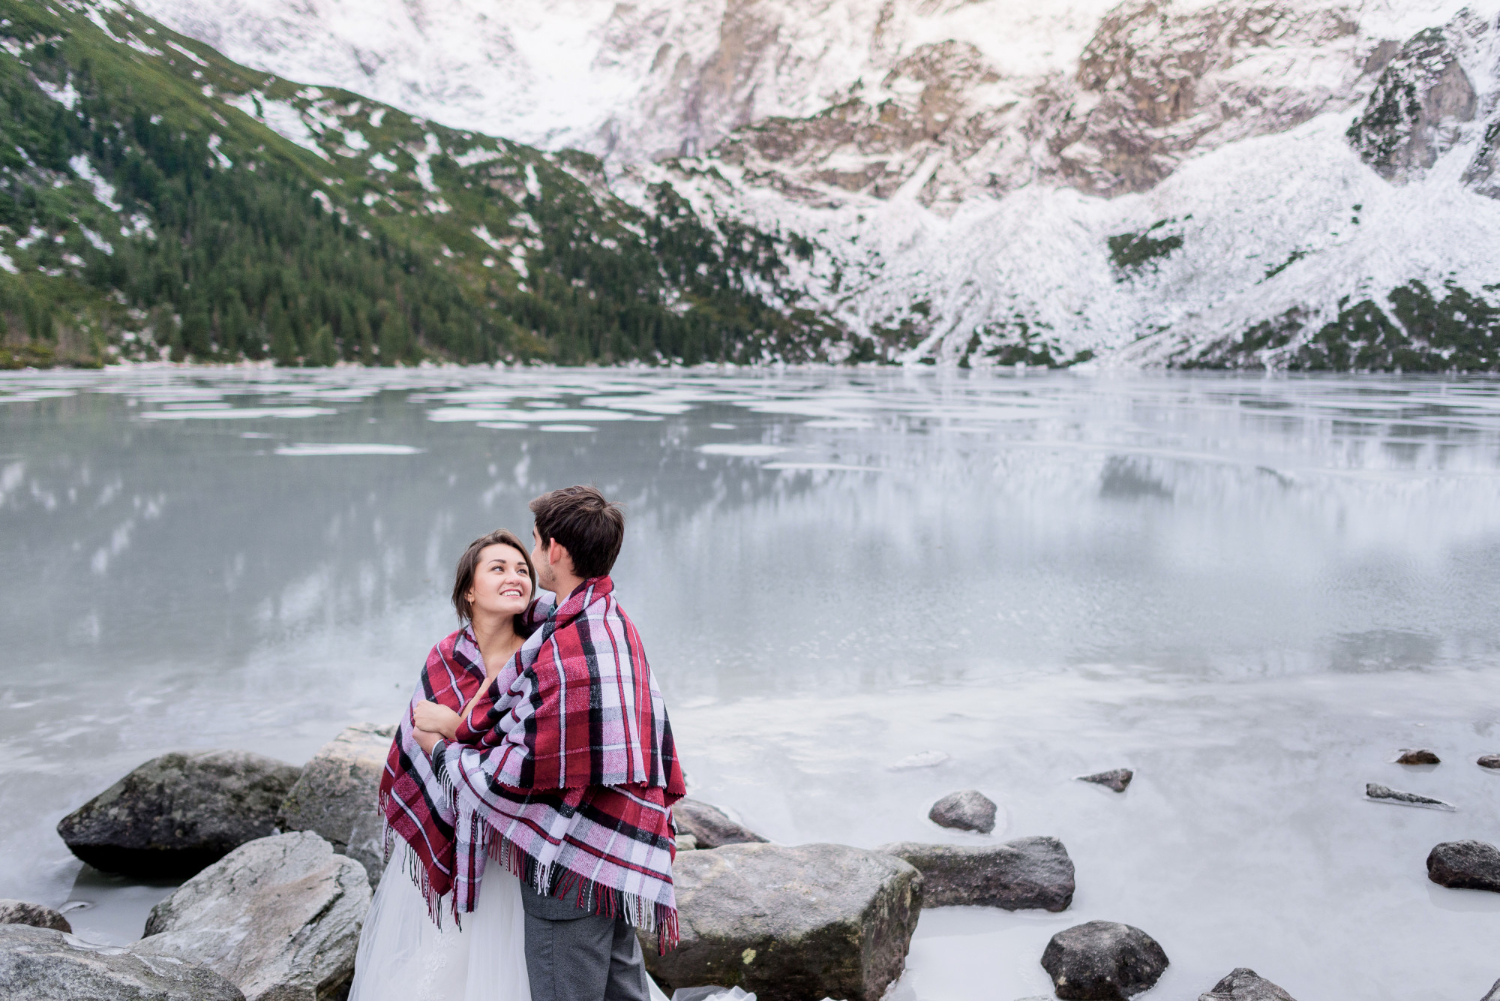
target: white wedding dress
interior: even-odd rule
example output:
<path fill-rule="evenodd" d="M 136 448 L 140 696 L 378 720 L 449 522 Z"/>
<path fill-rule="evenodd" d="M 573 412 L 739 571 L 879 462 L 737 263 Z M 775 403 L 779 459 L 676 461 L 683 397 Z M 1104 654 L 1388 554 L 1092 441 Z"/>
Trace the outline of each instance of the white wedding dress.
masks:
<path fill-rule="evenodd" d="M 390 861 L 377 889 L 361 933 L 354 977 L 348 1001 L 531 1001 L 525 954 L 524 916 L 519 878 L 492 859 L 487 862 L 475 911 L 465 916 L 460 930 L 446 914 L 441 931 L 428 915 L 426 900 L 410 878 L 399 854 Z M 652 1001 L 668 1001 L 665 995 L 648 976 Z"/>

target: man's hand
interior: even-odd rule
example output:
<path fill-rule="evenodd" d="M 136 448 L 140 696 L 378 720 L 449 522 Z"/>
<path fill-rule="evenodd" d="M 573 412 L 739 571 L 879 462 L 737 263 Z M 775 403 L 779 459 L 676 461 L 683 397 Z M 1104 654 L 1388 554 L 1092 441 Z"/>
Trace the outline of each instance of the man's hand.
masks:
<path fill-rule="evenodd" d="M 451 740 L 455 738 L 457 728 L 461 720 L 461 716 L 451 708 L 429 701 L 423 701 L 414 708 L 414 724 L 420 730 L 425 730 Z"/>
<path fill-rule="evenodd" d="M 440 734 L 422 729 L 418 728 L 413 731 L 413 736 L 425 754 L 430 756 L 434 747 L 443 738 Z"/>

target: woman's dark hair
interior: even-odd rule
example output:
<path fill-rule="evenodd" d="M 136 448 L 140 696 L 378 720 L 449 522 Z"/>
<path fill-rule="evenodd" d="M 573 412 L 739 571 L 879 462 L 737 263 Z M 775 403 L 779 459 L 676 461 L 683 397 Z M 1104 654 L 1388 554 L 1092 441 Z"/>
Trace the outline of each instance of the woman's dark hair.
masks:
<path fill-rule="evenodd" d="M 502 544 L 516 549 L 523 557 L 532 586 L 533 596 L 536 589 L 536 574 L 526 547 L 515 534 L 500 528 L 471 542 L 458 561 L 452 597 L 452 601 L 461 623 L 469 623 L 472 619 L 472 607 L 467 595 L 473 584 L 475 573 L 483 550 L 491 545 Z M 515 629 L 519 635 L 526 635 L 529 631 L 524 627 L 525 616 L 522 612 L 515 617 Z"/>
<path fill-rule="evenodd" d="M 573 563 L 574 572 L 579 578 L 588 579 L 609 575 L 623 542 L 624 514 L 619 505 L 607 501 L 600 491 L 591 486 L 573 486 L 552 491 L 533 500 L 530 504 L 537 533 L 544 545 L 554 540 L 567 549 Z"/>

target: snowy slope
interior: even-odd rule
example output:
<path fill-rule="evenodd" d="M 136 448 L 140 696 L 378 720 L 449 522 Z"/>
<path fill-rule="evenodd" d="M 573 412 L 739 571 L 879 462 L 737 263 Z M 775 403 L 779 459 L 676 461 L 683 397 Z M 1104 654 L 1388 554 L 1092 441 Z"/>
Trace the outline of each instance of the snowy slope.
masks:
<path fill-rule="evenodd" d="M 687 0 L 524 2 L 516 0 L 142 0 L 140 7 L 240 60 L 293 78 L 344 86 L 444 122 L 548 147 L 576 146 L 605 157 L 620 193 L 644 196 L 646 181 L 666 181 L 691 198 L 706 221 L 735 219 L 812 241 L 797 278 L 810 295 L 871 345 L 865 355 L 976 364 L 1098 362 L 1314 367 L 1498 367 L 1500 319 L 1488 312 L 1500 239 L 1500 181 L 1486 136 L 1497 106 L 1496 0 L 1329 3 L 1325 0 L 1013 3 L 996 0 Z"/>

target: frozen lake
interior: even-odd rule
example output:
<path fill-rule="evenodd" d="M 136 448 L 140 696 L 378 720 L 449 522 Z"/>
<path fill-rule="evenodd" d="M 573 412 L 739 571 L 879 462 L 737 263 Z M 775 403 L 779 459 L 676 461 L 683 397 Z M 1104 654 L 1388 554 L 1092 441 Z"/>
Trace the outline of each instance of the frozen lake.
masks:
<path fill-rule="evenodd" d="M 434 370 L 325 372 L 174 370 L 0 375 L 0 897 L 92 904 L 68 914 L 85 936 L 128 941 L 164 887 L 131 886 L 84 871 L 53 832 L 57 820 L 145 759 L 171 749 L 240 747 L 300 763 L 349 722 L 395 720 L 431 643 L 452 629 L 451 568 L 467 541 L 496 526 L 529 534 L 528 500 L 549 488 L 590 481 L 626 504 L 630 524 L 615 576 L 666 694 L 692 790 L 779 842 L 989 841 L 1042 833 L 1062 838 L 1077 865 L 1078 896 L 1065 914 L 950 908 L 925 913 L 898 996 L 915 1001 L 1005 1001 L 1052 994 L 1038 958 L 1054 931 L 1096 917 L 1139 925 L 1161 942 L 1173 964 L 1148 999 L 1194 999 L 1235 966 L 1250 966 L 1303 1000 L 1477 1001 L 1500 974 L 1500 894 L 1442 889 L 1426 881 L 1424 858 L 1439 840 L 1500 840 L 1500 778 L 1473 761 L 1500 748 L 1500 382 L 1403 378 L 1260 379 L 885 371 L 758 373 Z M 1001 805 L 992 839 L 942 830 L 925 819 L 933 799 L 975 787 Z M 1449 813 L 1366 802 L 1366 781 L 1438 797 L 1458 807 Z M 1072 780 L 1079 774 L 1126 765 L 1138 774 L 1124 796 Z M 1400 747 L 1432 747 L 1444 764 L 1415 770 L 1390 763 Z"/>

